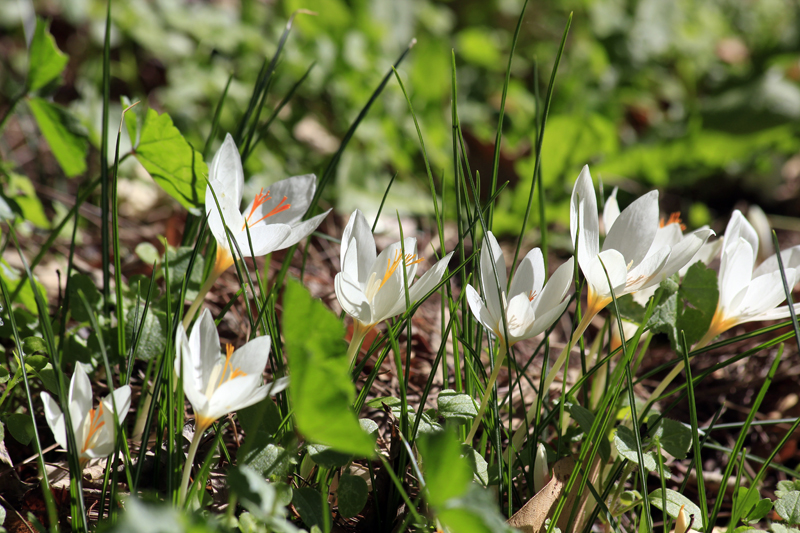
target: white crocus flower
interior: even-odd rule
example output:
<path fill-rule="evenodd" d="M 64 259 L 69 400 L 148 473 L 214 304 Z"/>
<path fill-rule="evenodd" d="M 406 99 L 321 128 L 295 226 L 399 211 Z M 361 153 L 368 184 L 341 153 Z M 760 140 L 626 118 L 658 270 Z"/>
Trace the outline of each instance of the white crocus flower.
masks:
<path fill-rule="evenodd" d="M 232 137 L 229 133 L 211 162 L 205 199 L 205 207 L 209 228 L 217 242 L 216 255 L 214 267 L 184 319 L 184 327 L 187 328 L 208 291 L 219 276 L 234 264 L 234 258 L 238 252 L 230 246 L 226 226 L 230 231 L 231 240 L 244 257 L 259 257 L 294 245 L 316 229 L 330 210 L 304 221 L 302 219 L 310 205 L 316 189 L 316 177 L 312 174 L 291 177 L 272 184 L 265 193 L 263 188 L 243 211 L 239 211 L 242 200 L 244 184 L 244 173 L 240 156 Z"/>
<path fill-rule="evenodd" d="M 607 234 L 601 250 L 599 243 L 599 225 L 595 192 L 589 169 L 585 166 L 576 181 L 571 198 L 570 221 L 571 240 L 577 244 L 578 262 L 587 281 L 588 289 L 586 316 L 592 317 L 612 301 L 612 290 L 616 297 L 658 285 L 688 264 L 714 232 L 706 227 L 683 236 L 679 225 L 665 224 L 666 230 L 659 235 L 658 191 L 653 191 L 639 198 L 618 214 L 611 208 L 604 212 Z"/>
<path fill-rule="evenodd" d="M 679 212 L 674 212 L 667 218 L 660 218 L 658 228 L 650 248 L 651 253 L 664 246 L 677 247 L 685 238 L 684 232 L 687 228 L 682 222 Z M 707 265 L 718 255 L 722 247 L 723 237 L 715 240 L 705 242 L 685 265 L 678 270 L 679 277 L 683 278 L 690 267 L 698 261 Z M 612 227 L 620 213 L 619 207 L 616 198 L 617 188 L 615 187 L 605 204 L 603 217 L 604 225 L 606 232 Z M 644 306 L 647 301 L 655 292 L 657 285 L 653 285 L 647 289 L 641 289 L 633 294 L 634 299 Z M 696 231 L 707 230 L 708 226 L 703 226 Z M 712 230 L 709 236 L 714 235 Z"/>
<path fill-rule="evenodd" d="M 188 338 L 182 324 L 178 327 L 176 347 L 175 370 L 177 376 L 183 376 L 183 390 L 193 408 L 195 417 L 195 433 L 188 452 L 180 498 L 182 503 L 185 498 L 193 459 L 203 433 L 217 419 L 229 413 L 255 404 L 272 394 L 282 391 L 288 385 L 288 378 L 281 378 L 267 385 L 263 384 L 262 373 L 267 363 L 271 344 L 270 336 L 257 337 L 234 352 L 233 345 L 226 345 L 226 354 L 221 353 L 218 333 L 210 311 L 205 308 Z"/>
<path fill-rule="evenodd" d="M 424 260 L 417 256 L 416 238 L 408 238 L 392 244 L 377 255 L 375 241 L 369 225 L 360 210 L 355 209 L 342 235 L 340 258 L 341 272 L 335 276 L 335 290 L 337 298 L 344 311 L 354 319 L 353 335 L 348 353 L 351 364 L 365 336 L 375 325 L 406 310 L 405 285 L 403 267 L 408 284 L 409 303 L 413 304 L 425 295 L 439 283 L 452 256 L 452 252 L 440 260 L 413 284 L 418 264 Z"/>
<path fill-rule="evenodd" d="M 121 425 L 130 407 L 131 388 L 127 385 L 121 386 L 105 397 L 96 408 L 92 408 L 93 402 L 91 383 L 81 365 L 77 365 L 70 384 L 68 403 L 76 444 L 80 447 L 79 460 L 82 468 L 91 459 L 106 457 L 114 452 L 116 429 L 114 418 L 115 406 L 118 420 Z M 43 401 L 46 420 L 54 435 L 56 442 L 66 449 L 68 444 L 65 418 L 57 402 L 45 391 L 41 395 Z"/>
<path fill-rule="evenodd" d="M 487 232 L 481 252 L 480 260 L 482 293 L 486 303 L 471 285 L 466 286 L 468 304 L 475 318 L 499 340 L 499 354 L 486 386 L 478 414 L 473 423 L 468 442 L 474 434 L 480 422 L 509 348 L 518 341 L 536 336 L 548 329 L 563 312 L 569 302 L 568 290 L 572 282 L 573 258 L 561 265 L 545 285 L 545 268 L 541 250 L 537 248 L 530 251 L 519 264 L 507 293 L 506 265 L 503 253 L 492 232 Z"/>
<path fill-rule="evenodd" d="M 771 255 L 756 268 L 755 264 L 759 248 L 759 240 L 757 232 L 740 211 L 735 210 L 726 229 L 718 280 L 719 296 L 718 305 L 708 332 L 698 343 L 696 347 L 705 346 L 720 334 L 737 325 L 752 321 L 786 319 L 791 314 L 788 306 L 777 307 L 786 297 L 776 255 Z M 787 282 L 791 290 L 800 280 L 800 246 L 795 246 L 781 252 L 781 257 Z M 800 304 L 795 304 L 795 310 L 800 312 Z"/>
<path fill-rule="evenodd" d="M 467 285 L 467 299 L 471 310 L 476 319 L 499 339 L 501 346 L 501 356 L 505 355 L 506 349 L 521 340 L 533 337 L 547 330 L 563 312 L 569 302 L 568 291 L 572 282 L 573 258 L 561 265 L 545 285 L 545 268 L 541 250 L 537 248 L 530 251 L 519 264 L 507 293 L 506 266 L 503 253 L 492 233 L 488 231 L 481 252 L 481 285 L 484 301 L 471 285 Z M 507 343 L 504 328 L 503 316 L 508 330 Z M 500 290 L 496 283 L 499 278 Z M 492 265 L 492 255 L 494 259 L 494 269 Z"/>
<path fill-rule="evenodd" d="M 585 331 L 592 319 L 612 301 L 612 295 L 619 297 L 656 286 L 688 264 L 714 232 L 706 227 L 682 236 L 674 243 L 669 238 L 671 228 L 657 239 L 659 224 L 658 191 L 652 191 L 639 198 L 620 212 L 615 202 L 604 211 L 606 234 L 602 249 L 599 242 L 600 232 L 596 195 L 588 166 L 584 166 L 573 188 L 570 207 L 570 227 L 571 239 L 576 248 L 579 265 L 588 285 L 587 304 L 584 313 L 570 340 L 546 376 L 543 391 L 547 391 L 564 363 L 569 352 Z M 511 441 L 516 448 L 521 445 L 526 425 L 522 425 Z M 534 417 L 535 401 L 526 416 L 529 424 Z"/>

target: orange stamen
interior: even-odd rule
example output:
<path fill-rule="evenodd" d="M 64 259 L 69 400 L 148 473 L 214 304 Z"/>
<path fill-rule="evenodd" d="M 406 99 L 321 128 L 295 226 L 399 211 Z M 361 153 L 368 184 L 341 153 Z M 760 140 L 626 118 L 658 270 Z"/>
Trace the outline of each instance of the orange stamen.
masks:
<path fill-rule="evenodd" d="M 288 197 L 284 196 L 277 206 L 268 213 L 258 220 L 254 222 L 250 223 L 250 227 L 252 227 L 259 222 L 267 218 L 287 210 L 291 207 L 291 204 L 287 204 L 283 205 L 287 198 Z"/>
<path fill-rule="evenodd" d="M 230 364 L 230 360 L 234 351 L 234 347 L 230 344 L 226 344 L 226 359 L 221 372 L 220 376 L 220 380 L 217 389 L 225 382 L 238 377 L 248 375 L 242 371 L 238 368 L 232 368 L 232 365 Z M 231 372 L 229 377 L 225 380 L 225 374 L 229 367 L 231 367 Z"/>
<path fill-rule="evenodd" d="M 89 432 L 85 439 L 81 453 L 85 453 L 88 448 L 91 441 L 95 434 L 105 425 L 105 421 L 102 420 L 103 411 L 104 407 L 102 401 L 96 409 L 91 409 L 89 413 L 90 423 Z"/>
<path fill-rule="evenodd" d="M 245 228 L 258 207 L 271 198 L 269 189 L 265 195 L 263 192 L 263 186 L 258 194 L 257 193 L 252 206 L 249 213 L 246 218 L 242 228 L 243 232 Z M 251 223 L 253 224 L 249 224 L 251 228 L 255 223 Z"/>
<path fill-rule="evenodd" d="M 686 231 L 686 225 L 682 223 L 681 217 L 680 216 L 680 212 L 674 212 L 670 214 L 670 215 L 666 223 L 663 217 L 662 217 L 659 224 L 659 227 L 664 227 L 671 224 L 679 224 L 682 231 Z"/>
<path fill-rule="evenodd" d="M 529 292 L 529 301 L 531 301 L 536 297 L 537 293 L 537 292 L 533 290 Z"/>

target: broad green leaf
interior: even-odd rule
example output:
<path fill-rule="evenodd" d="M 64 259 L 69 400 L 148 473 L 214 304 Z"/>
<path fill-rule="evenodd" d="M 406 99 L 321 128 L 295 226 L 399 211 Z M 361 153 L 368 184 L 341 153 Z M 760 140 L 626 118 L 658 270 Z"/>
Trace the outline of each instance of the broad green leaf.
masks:
<path fill-rule="evenodd" d="M 621 316 L 635 323 L 639 324 L 644 320 L 645 310 L 641 305 L 636 302 L 631 294 L 627 294 L 617 298 L 617 305 Z"/>
<path fill-rule="evenodd" d="M 452 431 L 444 431 L 433 434 L 419 436 L 417 441 L 421 457 L 426 487 L 426 498 L 430 505 L 437 507 L 444 505 L 449 499 L 458 497 L 464 494 L 473 477 L 473 470 L 468 459 L 462 455 L 462 445 Z"/>
<path fill-rule="evenodd" d="M 689 268 L 681 284 L 679 293 L 691 307 L 687 306 L 682 309 L 677 322 L 677 329 L 684 332 L 687 342 L 690 346 L 699 340 L 707 332 L 716 309 L 718 300 L 717 273 L 707 267 L 701 262 L 697 262 Z"/>
<path fill-rule="evenodd" d="M 776 522 L 772 522 L 770 525 L 770 530 L 774 533 L 800 533 L 800 530 L 792 527 L 788 527 L 780 523 Z"/>
<path fill-rule="evenodd" d="M 232 469 L 228 473 L 227 478 L 231 491 L 237 495 L 242 505 L 255 516 L 263 521 L 282 520 L 287 512 L 285 508 L 292 499 L 292 489 L 281 483 L 269 483 L 253 469 L 242 465 Z"/>
<path fill-rule="evenodd" d="M 22 345 L 23 351 L 26 355 L 25 359 L 28 364 L 35 367 L 37 370 L 44 367 L 44 364 L 48 363 L 47 354 L 48 356 L 47 344 L 43 338 L 38 336 L 30 336 L 22 339 Z M 42 363 L 38 368 L 34 362 L 34 354 L 42 354 L 46 357 L 41 357 Z"/>
<path fill-rule="evenodd" d="M 782 480 L 777 483 L 777 487 L 775 491 L 776 497 L 780 498 L 787 494 L 788 492 L 800 490 L 800 480 Z"/>
<path fill-rule="evenodd" d="M 495 498 L 491 490 L 481 488 L 474 484 L 470 484 L 465 494 L 459 497 L 449 500 L 442 508 L 437 510 L 437 517 L 445 525 L 449 531 L 460 533 L 513 533 L 517 530 L 509 526 L 499 511 Z"/>
<path fill-rule="evenodd" d="M 352 455 L 340 452 L 329 446 L 317 444 L 309 444 L 307 448 L 309 456 L 315 463 L 323 467 L 330 469 L 338 468 L 347 465 L 352 459 Z"/>
<path fill-rule="evenodd" d="M 179 293 L 182 287 L 183 282 L 186 277 L 193 252 L 193 247 L 179 247 L 177 248 L 169 248 L 165 253 L 166 258 L 163 264 L 166 265 L 168 258 L 171 289 L 176 296 Z M 192 266 L 192 271 L 187 284 L 186 299 L 192 299 L 197 296 L 199 289 L 203 282 L 204 259 L 198 253 Z"/>
<path fill-rule="evenodd" d="M 448 419 L 453 419 L 467 422 L 477 416 L 477 411 L 474 400 L 468 394 L 460 394 L 455 391 L 450 389 L 442 390 L 437 398 L 438 412 L 439 416 Z"/>
<path fill-rule="evenodd" d="M 49 229 L 51 225 L 49 220 L 38 197 L 32 181 L 27 177 L 4 168 L 3 172 L 10 178 L 0 193 L 5 199 L 4 204 L 11 211 L 10 216 L 4 207 L 3 218 L 13 219 L 15 213 L 38 228 Z"/>
<path fill-rule="evenodd" d="M 793 525 L 800 524 L 800 491 L 792 491 L 785 494 L 774 503 L 775 510 L 781 518 L 787 521 L 788 525 Z"/>
<path fill-rule="evenodd" d="M 677 459 L 684 459 L 692 444 L 692 436 L 691 429 L 679 422 L 666 418 L 662 418 L 656 431 L 655 434 L 660 439 L 661 448 Z"/>
<path fill-rule="evenodd" d="M 28 445 L 34 437 L 34 427 L 29 414 L 13 413 L 6 418 L 6 426 L 13 437 L 19 442 L 24 445 Z"/>
<path fill-rule="evenodd" d="M 466 444 L 462 444 L 463 451 L 472 468 L 474 475 L 474 479 L 484 486 L 487 486 L 489 482 L 488 464 L 484 457 L 476 450 L 472 447 Z"/>
<path fill-rule="evenodd" d="M 36 29 L 31 44 L 29 52 L 29 65 L 27 85 L 29 91 L 35 91 L 48 85 L 60 75 L 68 63 L 68 57 L 58 49 L 54 39 L 49 30 L 49 24 L 42 19 L 37 19 Z"/>
<path fill-rule="evenodd" d="M 345 474 L 340 477 L 337 493 L 339 515 L 345 518 L 351 518 L 356 516 L 364 507 L 367 501 L 369 493 L 366 481 L 360 477 L 347 474 Z"/>
<path fill-rule="evenodd" d="M 28 105 L 37 122 L 42 134 L 47 141 L 53 154 L 64 172 L 69 177 L 73 177 L 83 173 L 86 169 L 86 156 L 88 148 L 88 143 L 85 130 L 71 113 L 61 106 L 37 97 L 32 97 L 27 100 Z"/>
<path fill-rule="evenodd" d="M 240 451 L 237 458 L 240 464 L 246 465 L 254 469 L 262 476 L 274 481 L 286 478 L 292 471 L 297 460 L 293 453 L 287 451 L 281 447 L 271 443 L 261 447 L 248 447 L 246 451 Z"/>
<path fill-rule="evenodd" d="M 666 497 L 667 509 L 662 509 L 663 503 L 662 489 L 657 489 L 650 493 L 649 498 L 650 504 L 659 509 L 666 512 L 671 518 L 676 519 L 682 506 L 684 506 L 684 510 L 690 517 L 694 517 L 692 528 L 702 532 L 703 529 L 701 509 L 693 502 L 681 494 L 671 489 L 666 489 Z"/>
<path fill-rule="evenodd" d="M 322 495 L 316 490 L 309 487 L 304 487 L 293 491 L 291 503 L 296 509 L 304 523 L 309 528 L 316 526 L 321 529 L 324 528 L 324 511 L 322 503 Z M 333 522 L 331 516 L 329 523 Z"/>
<path fill-rule="evenodd" d="M 166 113 L 159 115 L 154 109 L 148 109 L 144 123 L 141 130 L 139 143 L 135 150 L 136 157 L 157 183 L 171 196 L 187 209 L 197 211 L 204 204 L 208 170 L 201 154 L 193 149 L 173 124 L 171 117 Z"/>
<path fill-rule="evenodd" d="M 749 488 L 740 486 L 734 496 L 734 504 L 735 514 L 738 516 L 746 517 L 749 513 L 758 503 L 760 498 L 758 492 L 756 491 L 751 492 L 749 498 L 745 499 L 749 491 Z"/>
<path fill-rule="evenodd" d="M 298 430 L 313 442 L 328 445 L 340 452 L 362 456 L 372 456 L 374 452 L 374 440 L 363 431 L 351 407 L 356 392 L 351 380 L 344 338 L 344 327 L 337 317 L 320 301 L 312 298 L 308 291 L 297 281 L 289 279 L 284 295 L 283 331 L 285 338 L 285 348 L 291 373 L 290 397 Z"/>
<path fill-rule="evenodd" d="M 237 418 L 246 434 L 245 441 L 239 452 L 239 464 L 247 464 L 264 476 L 268 476 L 272 478 L 282 477 L 287 469 L 296 462 L 296 458 L 291 454 L 284 453 L 284 449 L 275 445 L 275 435 L 282 421 L 280 412 L 271 397 L 267 397 L 260 402 L 237 412 Z"/>
<path fill-rule="evenodd" d="M 138 138 L 145 116 L 145 107 L 141 103 L 128 110 L 124 116 L 124 122 L 130 141 L 132 147 L 136 147 L 138 142 Z M 124 109 L 130 107 L 133 103 L 128 96 L 121 96 L 121 104 Z"/>
<path fill-rule="evenodd" d="M 28 280 L 21 275 L 18 270 L 13 267 L 4 259 L 0 257 L 0 274 L 5 282 L 10 293 L 14 293 L 22 282 L 23 286 L 19 291 L 17 301 L 31 311 L 36 311 L 36 304 L 33 291 Z M 18 327 L 28 324 L 32 324 L 37 320 L 32 315 L 28 314 L 18 317 L 15 309 L 15 316 L 18 322 Z M 41 293 L 46 294 L 43 287 L 37 280 L 36 284 Z M 8 328 L 8 332 L 10 337 L 10 325 L 7 320 L 4 328 Z"/>
<path fill-rule="evenodd" d="M 144 306 L 133 306 L 129 307 L 126 314 L 125 330 L 127 346 L 132 346 L 134 334 L 139 334 L 139 328 L 142 327 L 135 356 L 141 360 L 148 361 L 164 352 L 167 344 L 168 319 L 165 313 L 153 306 L 149 307 L 143 326 L 141 323 Z"/>
<path fill-rule="evenodd" d="M 635 435 L 632 430 L 624 426 L 619 426 L 616 430 L 614 441 L 618 452 L 625 458 L 639 465 Z M 644 466 L 647 470 L 655 472 L 658 471 L 658 463 L 652 451 L 645 451 L 643 454 Z"/>
<path fill-rule="evenodd" d="M 752 508 L 745 518 L 748 523 L 757 523 L 766 517 L 773 507 L 773 502 L 768 498 L 763 498 Z"/>

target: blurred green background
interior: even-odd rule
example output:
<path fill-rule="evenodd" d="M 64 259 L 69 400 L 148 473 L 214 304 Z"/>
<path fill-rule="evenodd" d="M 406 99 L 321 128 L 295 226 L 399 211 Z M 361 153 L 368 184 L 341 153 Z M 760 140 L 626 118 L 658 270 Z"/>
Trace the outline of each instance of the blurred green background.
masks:
<path fill-rule="evenodd" d="M 569 12 L 575 13 L 558 76 L 544 143 L 542 169 L 548 200 L 548 219 L 567 222 L 567 197 L 582 164 L 589 163 L 596 179 L 621 186 L 630 197 L 655 186 L 666 189 L 664 210 L 681 211 L 691 227 L 726 215 L 741 198 L 762 204 L 768 212 L 794 215 L 800 178 L 800 29 L 797 0 L 560 0 L 529 2 L 511 72 L 499 176 L 510 188 L 500 196 L 495 232 L 517 232 L 527 200 L 533 168 L 538 96 L 544 94 Z M 313 62 L 314 68 L 247 162 L 248 171 L 271 182 L 290 175 L 322 171 L 348 127 L 392 64 L 414 37 L 418 42 L 399 70 L 418 113 L 435 177 L 452 191 L 451 90 L 451 49 L 456 55 L 459 109 L 473 170 L 480 171 L 484 194 L 488 194 L 495 131 L 507 61 L 522 0 L 469 0 L 442 2 L 423 0 L 289 0 L 282 2 L 247 0 L 113 0 L 112 11 L 111 101 L 127 96 L 170 115 L 189 142 L 201 150 L 209 132 L 214 109 L 230 74 L 234 77 L 221 116 L 221 132 L 233 130 L 245 109 L 256 77 L 264 59 L 272 56 L 290 13 L 304 7 L 319 15 L 297 15 L 261 118 L 265 118 Z M 356 206 L 376 208 L 391 177 L 397 173 L 388 208 L 423 214 L 432 210 L 423 160 L 411 116 L 397 82 L 392 78 L 345 152 L 328 199 L 345 213 Z M 35 11 L 49 20 L 58 46 L 71 58 L 62 85 L 53 88 L 53 101 L 65 105 L 84 127 L 94 151 L 85 177 L 95 178 L 100 133 L 102 48 L 106 2 L 95 0 L 34 1 Z M 0 11 L 0 91 L 3 97 L 0 112 L 24 84 L 27 56 L 22 20 L 28 0 L 5 0 Z M 15 111 L 35 157 L 16 157 L 20 147 L 0 139 L 0 153 L 18 172 L 59 189 L 65 181 L 59 167 L 38 156 L 47 152 L 24 105 Z M 115 135 L 121 106 L 111 110 L 111 130 Z"/>

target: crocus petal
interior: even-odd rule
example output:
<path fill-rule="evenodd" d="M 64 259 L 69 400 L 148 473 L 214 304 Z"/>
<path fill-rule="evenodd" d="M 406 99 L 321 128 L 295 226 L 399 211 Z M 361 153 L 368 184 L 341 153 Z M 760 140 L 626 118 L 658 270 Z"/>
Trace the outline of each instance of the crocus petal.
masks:
<path fill-rule="evenodd" d="M 262 385 L 262 378 L 260 374 L 256 375 L 251 374 L 246 376 L 238 377 L 225 382 L 215 390 L 208 404 L 208 409 L 200 415 L 211 420 L 215 420 L 231 412 L 250 406 L 264 399 L 269 392 L 269 388 Z"/>
<path fill-rule="evenodd" d="M 501 299 L 505 292 L 507 284 L 506 267 L 503 253 L 492 232 L 487 232 L 480 255 L 481 277 L 481 286 L 485 303 L 494 323 L 500 323 L 505 309 L 505 302 Z"/>
<path fill-rule="evenodd" d="M 263 372 L 268 360 L 271 347 L 271 336 L 265 335 L 253 339 L 238 349 L 234 351 L 231 357 L 229 366 L 235 369 L 237 368 L 246 374 L 256 374 L 260 375 Z"/>
<path fill-rule="evenodd" d="M 292 224 L 300 221 L 311 203 L 316 187 L 316 176 L 312 174 L 294 176 L 271 184 L 268 188 L 270 198 L 256 208 L 252 220 L 261 220 L 264 216 L 269 215 L 266 221 L 270 223 L 277 223 Z M 244 212 L 249 214 L 252 207 L 252 202 Z M 274 214 L 273 210 L 282 209 L 286 206 L 290 207 Z"/>
<path fill-rule="evenodd" d="M 184 372 L 193 372 L 194 380 L 204 390 L 220 356 L 220 341 L 216 326 L 210 312 L 207 308 L 202 311 L 200 318 L 194 325 L 189 341 L 189 351 L 183 355 Z"/>
<path fill-rule="evenodd" d="M 636 200 L 621 212 L 614 225 L 608 233 L 603 245 L 603 250 L 615 249 L 619 251 L 628 263 L 635 267 L 645 258 L 652 245 L 658 226 L 658 191 L 651 191 Z"/>
<path fill-rule="evenodd" d="M 615 187 L 610 195 L 605 202 L 603 214 L 603 222 L 605 233 L 608 233 L 620 214 L 620 208 L 616 196 L 618 191 L 618 187 Z"/>
<path fill-rule="evenodd" d="M 208 400 L 205 393 L 207 381 L 199 381 L 198 378 L 202 378 L 198 372 L 193 371 L 193 363 L 192 356 L 188 350 L 182 351 L 182 359 L 184 368 L 183 383 L 184 392 L 192 407 L 196 415 L 207 411 L 208 407 Z"/>
<path fill-rule="evenodd" d="M 563 302 L 541 314 L 537 314 L 536 319 L 525 333 L 524 338 L 530 338 L 536 336 L 550 328 L 553 324 L 564 312 L 569 303 L 569 299 L 565 299 Z"/>
<path fill-rule="evenodd" d="M 660 273 L 661 279 L 659 282 L 673 275 L 695 258 L 697 253 L 713 233 L 713 231 L 707 228 L 705 229 L 700 229 L 685 236 L 675 245 L 672 248 L 667 261 Z"/>
<path fill-rule="evenodd" d="M 258 223 L 249 229 L 249 241 L 247 230 L 236 233 L 237 243 L 241 252 L 244 257 L 259 257 L 287 247 L 285 243 L 292 231 L 291 226 L 284 224 L 272 224 Z"/>
<path fill-rule="evenodd" d="M 748 242 L 754 252 L 753 259 L 753 267 L 757 256 L 755 255 L 759 249 L 759 239 L 756 231 L 739 210 L 734 210 L 725 231 L 725 242 L 723 245 L 723 256 L 727 253 L 728 249 L 736 246 L 740 238 Z"/>
<path fill-rule="evenodd" d="M 712 241 L 708 241 L 702 246 L 691 260 L 687 262 L 685 266 L 678 271 L 680 277 L 683 278 L 686 274 L 689 268 L 696 262 L 701 262 L 707 266 L 720 252 L 724 241 L 724 237 L 721 237 Z"/>
<path fill-rule="evenodd" d="M 124 385 L 114 390 L 111 394 L 107 395 L 103 400 L 106 405 L 106 409 L 113 409 L 114 405 L 116 406 L 117 417 L 121 424 L 127 415 L 131 404 L 131 389 L 129 385 Z"/>
<path fill-rule="evenodd" d="M 738 238 L 736 243 L 727 242 L 723 250 L 723 255 L 719 275 L 719 306 L 727 310 L 731 310 L 738 306 L 737 296 L 748 286 L 751 281 L 753 260 L 755 256 L 755 251 L 749 242 L 742 238 Z"/>
<path fill-rule="evenodd" d="M 272 382 L 267 384 L 266 387 L 268 390 L 268 395 L 275 395 L 279 393 L 287 388 L 290 382 L 290 377 L 282 377 Z"/>
<path fill-rule="evenodd" d="M 450 251 L 445 257 L 438 261 L 416 281 L 409 291 L 410 299 L 412 303 L 417 301 L 433 289 L 441 280 L 454 253 Z"/>
<path fill-rule="evenodd" d="M 351 216 L 343 232 L 340 256 L 341 260 L 340 265 L 340 271 L 347 271 L 353 279 L 357 280 L 362 285 L 367 282 L 376 260 L 376 248 L 373 234 L 370 227 L 361 211 L 356 209 Z M 356 257 L 357 272 L 353 272 L 349 269 L 345 269 L 345 257 L 347 253 L 347 249 L 353 238 L 358 244 L 358 253 Z"/>
<path fill-rule="evenodd" d="M 765 312 L 757 316 L 752 318 L 752 320 L 763 320 L 765 321 L 787 319 L 786 318 L 790 317 L 789 305 L 784 305 Z M 796 315 L 800 315 L 800 303 L 795 303 L 793 306 Z"/>
<path fill-rule="evenodd" d="M 683 239 L 683 235 L 680 224 L 675 223 L 671 223 L 657 229 L 651 246 L 651 250 L 655 250 L 665 246 L 672 247 L 676 245 Z"/>
<path fill-rule="evenodd" d="M 531 300 L 533 296 L 540 294 L 543 286 L 545 275 L 545 268 L 542 253 L 539 248 L 533 248 L 522 260 L 516 270 L 510 286 L 509 295 L 512 298 L 519 294 L 525 293 Z"/>
<path fill-rule="evenodd" d="M 335 277 L 335 290 L 337 299 L 345 312 L 352 317 L 364 324 L 373 324 L 370 305 L 359 284 L 350 278 L 346 272 L 340 272 Z"/>
<path fill-rule="evenodd" d="M 227 226 L 235 237 L 241 229 L 244 223 L 244 219 L 238 209 L 238 204 L 228 197 L 218 198 L 219 206 L 215 203 L 210 188 L 207 188 L 206 203 L 206 212 L 208 221 L 208 225 L 218 245 L 226 249 L 230 249 L 227 233 L 225 229 L 227 224 Z M 224 216 L 224 224 L 222 217 Z"/>
<path fill-rule="evenodd" d="M 565 299 L 572 283 L 572 279 L 574 267 L 574 259 L 572 256 L 568 261 L 561 265 L 550 278 L 539 296 L 534 299 L 534 308 L 537 315 L 541 315 L 550 309 L 561 304 Z"/>
<path fill-rule="evenodd" d="M 72 415 L 74 407 L 81 414 L 81 418 L 92 409 L 93 400 L 91 383 L 86 373 L 81 365 L 77 364 L 71 380 L 69 392 L 70 414 Z M 71 416 L 73 427 L 78 421 Z"/>
<path fill-rule="evenodd" d="M 311 218 L 307 220 L 291 226 L 291 233 L 284 241 L 281 246 L 281 248 L 287 248 L 294 245 L 317 229 L 317 228 L 327 215 L 331 212 L 331 208 L 323 213 Z"/>
<path fill-rule="evenodd" d="M 570 212 L 570 227 L 571 241 L 575 246 L 577 234 L 577 250 L 578 260 L 582 271 L 586 274 L 599 252 L 599 227 L 596 197 L 588 166 L 584 166 L 575 183 L 571 197 Z"/>
<path fill-rule="evenodd" d="M 627 271 L 625 259 L 619 251 L 613 249 L 606 250 L 597 255 L 584 275 L 598 296 L 610 297 L 611 293 L 609 289 L 609 280 L 616 296 L 621 296 L 624 292 L 625 285 L 627 278 Z M 603 264 L 608 272 L 608 279 L 603 268 Z"/>
<path fill-rule="evenodd" d="M 240 156 L 232 136 L 228 133 L 223 143 L 215 155 L 209 167 L 209 181 L 213 186 L 219 198 L 230 198 L 237 207 L 241 203 L 244 181 L 244 174 Z"/>
<path fill-rule="evenodd" d="M 65 449 L 67 448 L 67 441 L 65 419 L 61 410 L 57 402 L 46 392 L 42 392 L 41 396 L 44 407 L 45 418 L 52 432 L 57 443 Z"/>
<path fill-rule="evenodd" d="M 756 318 L 772 309 L 785 300 L 785 293 L 781 278 L 780 271 L 770 273 L 760 276 L 752 280 L 748 286 L 747 291 L 740 304 L 738 305 L 737 314 L 743 317 L 752 318 Z M 787 278 L 795 276 L 794 269 L 786 269 Z"/>
<path fill-rule="evenodd" d="M 526 294 L 518 294 L 509 301 L 506 313 L 509 337 L 515 340 L 521 340 L 526 331 L 531 327 L 536 317 L 529 299 Z M 502 324 L 499 326 L 502 331 Z"/>
<path fill-rule="evenodd" d="M 625 292 L 632 292 L 659 284 L 667 278 L 663 273 L 664 268 L 668 262 L 671 250 L 667 245 L 648 255 L 637 267 L 633 268 L 628 272 Z"/>
<path fill-rule="evenodd" d="M 475 318 L 488 330 L 497 333 L 499 323 L 495 322 L 478 293 L 469 283 L 466 288 L 466 297 L 470 308 Z"/>
<path fill-rule="evenodd" d="M 800 245 L 781 251 L 781 259 L 784 268 L 797 268 L 800 264 Z M 779 270 L 779 267 L 776 254 L 772 254 L 753 271 L 753 278 L 766 274 L 770 272 Z M 792 281 L 788 278 L 786 279 L 790 281 Z"/>

